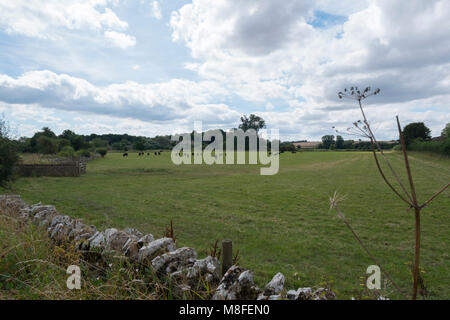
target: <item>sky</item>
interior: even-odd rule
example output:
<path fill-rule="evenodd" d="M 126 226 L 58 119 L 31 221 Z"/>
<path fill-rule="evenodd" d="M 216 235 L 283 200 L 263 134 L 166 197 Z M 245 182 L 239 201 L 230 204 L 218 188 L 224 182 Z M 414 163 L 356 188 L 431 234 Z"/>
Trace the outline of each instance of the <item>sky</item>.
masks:
<path fill-rule="evenodd" d="M 254 112 L 265 119 L 268 129 L 279 129 L 282 140 L 319 140 L 322 135 L 335 133 L 333 127 L 344 132 L 361 117 L 356 101 L 339 99 L 337 93 L 349 86 L 380 88 L 381 94 L 364 101 L 367 115 L 378 139 L 397 139 L 395 116 L 399 116 L 402 124 L 422 121 L 438 136 L 450 119 L 450 2 L 446 0 L 282 0 L 194 0 L 190 1 L 158 0 L 0 0 L 0 112 L 10 124 L 16 136 L 30 136 L 46 125 L 58 134 L 68 128 L 80 134 L 125 133 L 142 136 L 151 136 L 193 131 L 195 121 L 202 121 L 204 129 L 229 129 L 238 126 L 240 117 Z"/>

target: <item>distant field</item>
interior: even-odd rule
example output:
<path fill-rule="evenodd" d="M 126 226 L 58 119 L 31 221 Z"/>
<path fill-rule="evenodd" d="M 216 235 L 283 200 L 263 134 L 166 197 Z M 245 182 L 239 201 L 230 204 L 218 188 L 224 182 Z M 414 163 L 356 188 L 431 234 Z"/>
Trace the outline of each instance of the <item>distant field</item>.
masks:
<path fill-rule="evenodd" d="M 20 178 L 11 193 L 21 194 L 26 201 L 54 204 L 61 213 L 80 218 L 99 227 L 132 227 L 161 236 L 165 227 L 173 220 L 178 246 L 192 246 L 204 256 L 216 239 L 232 238 L 235 250 L 240 250 L 240 265 L 254 270 L 256 283 L 263 286 L 278 270 L 286 275 L 289 288 L 316 285 L 325 280 L 332 280 L 340 298 L 348 298 L 357 293 L 368 266 L 373 264 L 334 213 L 329 213 L 329 198 L 336 190 L 348 197 L 340 206 L 359 235 L 400 286 L 410 293 L 411 276 L 407 265 L 412 261 L 414 230 L 413 213 L 405 210 L 405 206 L 387 188 L 378 174 L 371 154 L 366 152 L 319 152 L 285 153 L 280 156 L 280 172 L 274 176 L 259 176 L 259 166 L 241 165 L 186 165 L 176 166 L 171 163 L 169 151 L 158 157 L 153 155 L 141 157 L 132 152 L 127 159 L 116 153 L 110 153 L 103 159 L 94 160 L 88 164 L 86 175 L 74 178 Z M 450 232 L 449 228 L 450 200 L 448 191 L 423 212 L 422 265 L 430 296 L 434 299 L 450 299 Z M 422 202 L 450 180 L 450 160 L 412 153 L 411 164 L 419 198 Z M 387 155 L 403 176 L 400 154 L 391 153 Z"/>

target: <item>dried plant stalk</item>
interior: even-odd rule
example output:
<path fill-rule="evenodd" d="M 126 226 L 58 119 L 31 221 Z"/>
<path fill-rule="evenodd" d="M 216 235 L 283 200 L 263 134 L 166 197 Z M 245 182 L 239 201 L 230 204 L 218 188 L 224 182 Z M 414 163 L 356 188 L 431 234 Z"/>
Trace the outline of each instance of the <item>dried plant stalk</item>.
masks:
<path fill-rule="evenodd" d="M 412 299 L 416 300 L 419 282 L 422 283 L 419 273 L 420 269 L 420 251 L 421 229 L 421 210 L 427 206 L 438 196 L 450 186 L 450 183 L 447 184 L 421 205 L 419 204 L 411 171 L 405 142 L 401 128 L 398 116 L 396 117 L 399 134 L 399 139 L 402 146 L 402 152 L 404 161 L 404 165 L 409 183 L 409 192 L 402 182 L 398 174 L 394 169 L 385 155 L 372 130 L 364 112 L 361 101 L 369 97 L 380 93 L 380 88 L 372 92 L 369 86 L 362 92 L 356 87 L 352 87 L 348 90 L 346 89 L 342 92 L 338 93 L 339 98 L 349 98 L 358 101 L 363 118 L 364 127 L 362 129 L 359 125 L 360 121 L 354 123 L 357 134 L 370 139 L 372 148 L 372 151 L 378 171 L 386 184 L 402 201 L 408 204 L 409 209 L 414 208 L 415 218 L 415 244 L 413 270 L 413 282 Z M 380 153 L 392 174 L 405 195 L 399 192 L 387 178 L 380 164 L 377 154 L 378 151 Z M 353 230 L 344 217 L 344 221 L 349 228 L 368 254 L 374 259 Z M 339 211 L 336 205 L 332 203 L 332 207 Z"/>

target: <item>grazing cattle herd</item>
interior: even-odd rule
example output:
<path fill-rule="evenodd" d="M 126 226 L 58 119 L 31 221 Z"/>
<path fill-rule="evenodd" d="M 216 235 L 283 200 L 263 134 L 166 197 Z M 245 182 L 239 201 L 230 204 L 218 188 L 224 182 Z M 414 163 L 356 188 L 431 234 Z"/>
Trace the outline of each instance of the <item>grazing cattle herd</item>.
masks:
<path fill-rule="evenodd" d="M 155 151 L 154 154 L 156 156 L 160 156 L 163 151 L 161 150 L 159 151 Z M 180 158 L 182 156 L 186 157 L 189 155 L 187 154 L 183 154 L 181 151 L 179 154 Z M 138 156 L 145 156 L 145 152 L 138 152 Z M 123 153 L 123 157 L 127 157 L 129 156 L 128 152 L 124 152 L 126 153 Z M 275 155 L 279 155 L 280 153 L 284 153 L 284 151 L 281 151 L 274 154 Z M 147 156 L 150 156 L 150 152 L 146 152 Z M 270 151 L 267 153 L 270 155 L 273 153 Z M 215 159 L 217 159 L 217 155 L 214 155 Z M 222 153 L 219 153 L 219 156 L 222 156 Z M 194 152 L 192 152 L 192 156 L 194 156 Z M 292 153 L 297 153 L 294 151 L 292 151 Z M 198 156 L 198 153 L 197 154 Z"/>
<path fill-rule="evenodd" d="M 162 150 L 158 151 L 156 151 L 155 150 L 154 155 L 157 156 L 161 155 Z M 145 156 L 145 153 L 146 152 L 138 152 L 138 156 Z M 126 153 L 123 153 L 123 157 L 127 157 L 129 156 L 128 152 L 124 152 Z M 150 157 L 150 152 L 149 152 L 146 153 L 148 157 L 149 155 Z"/>

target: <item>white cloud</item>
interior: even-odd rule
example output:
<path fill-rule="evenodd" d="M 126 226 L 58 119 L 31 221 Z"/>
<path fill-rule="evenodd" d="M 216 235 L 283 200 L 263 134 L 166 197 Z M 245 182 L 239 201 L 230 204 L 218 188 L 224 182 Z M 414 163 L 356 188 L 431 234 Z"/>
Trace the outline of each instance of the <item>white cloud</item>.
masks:
<path fill-rule="evenodd" d="M 16 78 L 0 74 L 0 99 L 11 108 L 20 105 L 38 105 L 62 112 L 94 112 L 97 116 L 91 122 L 93 130 L 104 120 L 105 129 L 114 127 L 114 120 L 122 116 L 121 128 L 140 130 L 142 122 L 173 124 L 174 128 L 186 128 L 188 121 L 200 119 L 209 123 L 234 126 L 242 113 L 256 112 L 263 115 L 269 125 L 280 128 L 282 135 L 299 138 L 317 138 L 326 133 L 332 133 L 332 125 L 345 128 L 361 116 L 351 101 L 338 101 L 337 92 L 351 85 L 381 87 L 382 94 L 368 101 L 367 112 L 385 139 L 395 137 L 394 116 L 400 114 L 403 123 L 420 120 L 426 121 L 436 135 L 449 120 L 448 103 L 450 94 L 450 0 L 411 0 L 407 2 L 386 0 L 335 1 L 327 0 L 245 0 L 193 0 L 170 14 L 170 24 L 172 40 L 186 47 L 192 58 L 183 64 L 189 72 L 175 72 L 197 80 L 173 79 L 158 83 L 142 84 L 125 80 L 143 73 L 129 71 L 138 69 L 145 54 L 134 48 L 136 55 L 125 57 L 122 65 L 130 72 L 111 84 L 108 72 L 113 68 L 105 62 L 100 71 L 83 59 L 62 59 L 57 62 L 68 66 L 58 71 L 79 75 L 75 77 L 48 71 L 27 72 Z M 0 1 L 0 27 L 10 33 L 48 39 L 66 38 L 64 32 L 88 32 L 105 38 L 112 44 L 125 49 L 136 45 L 136 38 L 127 34 L 128 24 L 116 15 L 114 5 L 122 2 L 104 0 L 56 1 Z M 142 5 L 157 19 L 162 19 L 160 1 L 143 1 Z M 314 22 L 326 18 L 328 14 L 345 16 L 347 20 L 339 18 L 339 24 L 325 22 L 326 27 L 314 27 Z M 176 67 L 172 64 L 160 68 L 168 71 L 159 78 L 170 79 Z M 95 74 L 103 74 L 101 81 L 110 85 L 94 85 Z M 90 39 L 85 48 L 95 47 L 98 39 Z M 245 108 L 238 111 L 230 106 L 236 103 Z M 37 52 L 46 60 L 52 60 L 43 53 Z M 90 82 L 80 78 L 89 74 Z M 151 54 L 167 54 L 163 50 Z M 34 65 L 24 70 L 40 68 Z M 96 66 L 103 62 L 95 59 Z"/>
<path fill-rule="evenodd" d="M 196 82 L 174 79 L 168 82 L 155 84 L 139 84 L 131 81 L 100 87 L 94 85 L 85 80 L 62 74 L 58 74 L 48 71 L 30 71 L 15 79 L 6 75 L 0 75 L 0 99 L 12 107 L 22 105 L 35 105 L 62 111 L 69 111 L 84 112 L 115 117 L 121 117 L 146 121 L 177 121 L 193 123 L 194 120 L 202 120 L 206 123 L 216 123 L 229 124 L 233 123 L 238 119 L 240 114 L 225 104 L 217 101 L 222 97 L 226 97 L 229 93 L 215 83 L 207 81 Z"/>
<path fill-rule="evenodd" d="M 315 8 L 318 10 L 324 11 L 331 14 L 345 16 L 355 13 L 364 9 L 369 5 L 370 0 L 340 0 L 338 1 L 334 0 L 315 0 Z"/>
<path fill-rule="evenodd" d="M 125 21 L 120 20 L 117 16 L 111 9 L 107 8 L 106 8 L 104 13 L 100 15 L 100 23 L 106 27 L 121 30 L 126 30 L 128 27 L 128 23 Z"/>
<path fill-rule="evenodd" d="M 30 37 L 55 40 L 64 38 L 64 31 L 79 30 L 101 31 L 104 30 L 123 31 L 128 28 L 128 23 L 120 19 L 116 14 L 108 5 L 116 5 L 118 1 L 112 0 L 47 0 L 43 1 L 31 0 L 16 0 L 12 1 L 6 0 L 0 0 L 0 28 L 5 30 L 8 34 L 20 34 Z"/>
<path fill-rule="evenodd" d="M 162 19 L 162 12 L 160 4 L 158 1 L 152 1 L 151 6 L 151 11 L 152 15 L 155 19 L 160 20 Z"/>
<path fill-rule="evenodd" d="M 124 33 L 113 31 L 105 31 L 104 36 L 108 39 L 109 39 L 112 44 L 123 49 L 134 46 L 136 45 L 136 41 L 135 37 L 128 35 Z"/>
<path fill-rule="evenodd" d="M 325 112 L 328 107 L 345 109 L 350 103 L 337 100 L 337 92 L 350 85 L 369 85 L 382 88 L 382 95 L 367 102 L 377 104 L 376 120 L 381 122 L 382 127 L 391 120 L 387 115 L 393 116 L 392 105 L 407 119 L 413 119 L 422 114 L 410 110 L 420 103 L 426 103 L 435 97 L 448 97 L 450 90 L 450 35 L 450 2 L 443 0 L 422 1 L 416 0 L 405 2 L 385 0 L 331 2 L 327 0 L 317 2 L 307 1 L 220 1 L 194 0 L 171 15 L 172 41 L 186 44 L 197 62 L 185 64 L 187 69 L 197 72 L 203 79 L 213 79 L 246 100 L 264 103 L 275 98 L 294 106 L 292 110 L 285 112 L 266 112 L 272 123 L 277 123 L 287 131 L 291 122 L 295 121 L 293 128 L 303 132 L 302 126 L 312 127 L 315 119 L 319 120 L 324 131 L 334 123 L 351 123 L 353 119 L 346 116 L 351 112 L 356 119 L 360 116 L 352 111 Z M 333 14 L 349 15 L 345 24 L 322 29 L 315 28 L 307 23 L 317 9 Z M 448 120 L 448 115 L 443 116 L 444 104 L 441 100 L 439 111 L 427 116 L 436 128 Z M 311 128 L 310 135 L 319 132 Z M 264 112 L 263 108 L 254 111 Z"/>
<path fill-rule="evenodd" d="M 275 107 L 271 102 L 267 102 L 265 106 L 266 110 L 269 111 L 274 110 L 275 108 Z"/>

